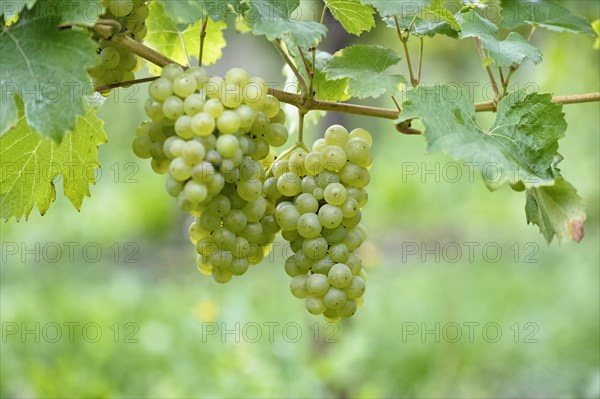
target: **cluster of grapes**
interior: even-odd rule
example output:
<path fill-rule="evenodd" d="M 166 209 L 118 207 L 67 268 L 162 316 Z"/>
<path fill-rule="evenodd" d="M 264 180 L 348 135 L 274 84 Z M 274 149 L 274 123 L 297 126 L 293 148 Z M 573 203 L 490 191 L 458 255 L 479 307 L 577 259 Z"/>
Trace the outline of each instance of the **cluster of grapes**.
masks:
<path fill-rule="evenodd" d="M 98 43 L 98 51 L 99 57 L 98 64 L 89 71 L 91 77 L 94 79 L 95 85 L 100 86 L 133 80 L 135 71 L 142 67 L 137 56 L 128 51 L 115 48 L 112 42 L 103 38 L 96 33 L 94 36 Z M 141 43 L 147 32 L 145 22 L 149 12 L 144 0 L 103 0 L 106 7 L 106 13 L 99 18 L 104 19 L 117 20 L 121 26 L 121 30 L 120 34 L 125 34 L 130 36 Z"/>
<path fill-rule="evenodd" d="M 262 260 L 279 230 L 275 217 L 275 203 L 265 196 L 263 186 L 266 165 L 271 164 L 275 158 L 272 148 L 282 146 L 288 140 L 288 132 L 284 125 L 285 116 L 277 99 L 267 94 L 267 83 L 259 78 L 250 78 L 244 69 L 232 68 L 223 77 L 208 77 L 203 68 L 193 67 L 185 71 L 177 65 L 168 65 L 163 69 L 161 77 L 148 86 L 150 96 L 144 108 L 153 122 L 145 122 L 138 129 L 132 150 L 139 158 L 152 158 L 151 166 L 158 173 L 168 173 L 166 191 L 176 199 L 178 206 L 196 217 L 190 228 L 190 238 L 198 251 L 197 266 L 202 273 L 212 275 L 215 280 L 223 284 L 234 276 L 244 274 L 251 264 L 257 264 Z"/>
<path fill-rule="evenodd" d="M 329 320 L 352 316 L 362 303 L 362 296 L 365 290 L 366 273 L 362 266 L 362 258 L 355 252 L 366 238 L 366 231 L 361 223 L 361 208 L 367 203 L 368 197 L 364 188 L 370 181 L 369 167 L 373 161 L 370 151 L 372 140 L 370 133 L 363 129 L 355 129 L 349 133 L 343 126 L 335 125 L 327 129 L 324 138 L 316 140 L 310 152 L 300 151 L 293 153 L 288 160 L 277 160 L 272 167 L 273 175 L 265 180 L 265 188 L 268 198 L 277 202 L 275 216 L 283 237 L 288 241 L 294 253 L 285 261 L 285 270 L 292 279 L 290 286 L 293 295 L 304 300 L 307 310 L 313 314 L 323 314 Z"/>

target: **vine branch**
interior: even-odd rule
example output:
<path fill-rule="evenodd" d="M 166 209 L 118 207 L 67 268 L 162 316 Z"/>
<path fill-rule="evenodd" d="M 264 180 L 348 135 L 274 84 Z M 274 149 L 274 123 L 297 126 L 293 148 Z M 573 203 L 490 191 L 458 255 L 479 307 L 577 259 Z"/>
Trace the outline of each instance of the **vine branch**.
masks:
<path fill-rule="evenodd" d="M 398 119 L 399 111 L 395 109 L 377 107 L 305 98 L 301 95 L 270 88 L 268 92 L 282 102 L 290 104 L 306 112 L 313 110 L 318 110 L 336 112 L 389 119 Z M 175 61 L 148 47 L 126 36 L 117 36 L 111 37 L 111 28 L 105 25 L 101 26 L 97 25 L 93 28 L 110 40 L 114 42 L 116 46 L 128 50 L 160 67 L 170 64 L 177 64 Z M 600 92 L 582 94 L 555 96 L 553 102 L 559 104 L 569 104 L 593 102 L 600 101 Z M 475 103 L 476 112 L 488 112 L 497 110 L 495 101 Z M 150 81 L 157 78 L 152 77 L 111 85 L 96 88 L 102 90 Z"/>
<path fill-rule="evenodd" d="M 552 101 L 557 104 L 569 104 L 584 103 L 595 102 L 600 101 L 600 92 L 595 92 L 593 93 L 589 93 L 572 95 L 554 96 Z M 494 101 L 487 102 L 475 103 L 476 112 L 492 112 L 496 110 L 496 105 Z"/>

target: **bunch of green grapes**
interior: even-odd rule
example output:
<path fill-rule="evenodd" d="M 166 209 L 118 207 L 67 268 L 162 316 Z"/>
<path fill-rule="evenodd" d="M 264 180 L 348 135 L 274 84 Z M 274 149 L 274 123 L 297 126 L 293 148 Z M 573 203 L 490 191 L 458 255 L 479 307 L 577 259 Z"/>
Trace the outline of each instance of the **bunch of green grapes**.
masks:
<path fill-rule="evenodd" d="M 231 68 L 223 78 L 208 76 L 202 68 L 194 67 L 184 70 L 175 64 L 164 67 L 161 77 L 148 86 L 150 96 L 145 105 L 145 112 L 153 121 L 143 123 L 138 129 L 133 145 L 134 154 L 142 158 L 152 158 L 151 166 L 158 173 L 167 173 L 166 189 L 181 209 L 195 216 L 195 220 L 190 227 L 190 238 L 198 251 L 197 266 L 202 273 L 212 275 L 215 280 L 222 283 L 229 281 L 235 275 L 244 274 L 251 264 L 257 264 L 262 260 L 279 230 L 275 217 L 275 203 L 267 198 L 263 187 L 266 165 L 272 163 L 275 157 L 272 148 L 282 146 L 288 140 L 288 131 L 284 125 L 285 117 L 277 99 L 267 94 L 267 83 L 259 78 L 251 78 L 242 68 Z"/>
<path fill-rule="evenodd" d="M 98 64 L 93 68 L 89 72 L 97 86 L 101 86 L 110 84 L 114 84 L 135 79 L 134 72 L 141 68 L 141 63 L 136 55 L 126 50 L 118 49 L 114 47 L 111 41 L 103 39 L 97 33 L 94 36 L 98 43 Z M 118 33 L 128 35 L 141 43 L 147 32 L 145 22 L 149 12 L 144 0 L 103 0 L 107 11 L 99 18 L 115 20 L 119 22 L 122 30 Z"/>
<path fill-rule="evenodd" d="M 277 188 L 268 192 L 277 203 L 275 215 L 283 236 L 288 241 L 294 253 L 285 261 L 285 271 L 292 279 L 290 286 L 293 295 L 304 300 L 307 310 L 313 314 L 322 314 L 331 321 L 352 316 L 361 305 L 367 277 L 360 257 L 356 251 L 366 238 L 366 231 L 361 222 L 361 208 L 367 203 L 368 197 L 365 187 L 370 181 L 369 168 L 372 162 L 370 150 L 373 138 L 365 129 L 356 129 L 349 133 L 343 126 L 335 125 L 328 128 L 323 139 L 316 140 L 310 152 L 301 151 L 293 153 L 289 159 L 276 161 L 272 168 L 273 175 L 265 181 L 265 185 Z"/>

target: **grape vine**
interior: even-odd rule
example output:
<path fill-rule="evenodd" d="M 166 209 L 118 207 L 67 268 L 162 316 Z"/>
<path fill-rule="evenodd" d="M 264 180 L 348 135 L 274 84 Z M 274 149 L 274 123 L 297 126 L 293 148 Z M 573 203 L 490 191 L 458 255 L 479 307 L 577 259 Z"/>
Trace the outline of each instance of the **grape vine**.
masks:
<path fill-rule="evenodd" d="M 197 268 L 223 284 L 261 262 L 279 232 L 293 250 L 283 267 L 291 279 L 291 294 L 304 300 L 307 311 L 332 319 L 352 316 L 361 304 L 367 277 L 358 251 L 366 236 L 360 209 L 367 204 L 373 139 L 365 129 L 331 126 L 313 143 L 304 143 L 305 116 L 320 110 L 389 119 L 390 131 L 423 136 L 429 152 L 443 152 L 454 159 L 468 161 L 480 166 L 493 162 L 502 173 L 501 179 L 482 178 L 491 191 L 506 184 L 525 194 L 527 222 L 537 224 L 546 241 L 581 241 L 586 217 L 583 200 L 560 173 L 558 145 L 567 128 L 561 105 L 600 101 L 600 92 L 561 96 L 510 89 L 510 82 L 524 62 L 542 63 L 542 54 L 531 39 L 539 28 L 597 37 L 588 21 L 553 0 L 535 4 L 528 0 L 502 0 L 499 4 L 464 0 L 418 0 L 408 8 L 405 1 L 357 0 L 314 1 L 316 16 L 296 21 L 294 11 L 302 9 L 299 1 L 249 0 L 174 2 L 163 0 L 81 0 L 72 7 L 48 7 L 48 3 L 34 0 L 0 8 L 3 29 L 0 33 L 0 77 L 2 92 L 0 204 L 3 219 L 27 217 L 35 205 L 43 215 L 54 198 L 54 181 L 35 182 L 31 172 L 56 161 L 53 154 L 62 154 L 98 168 L 98 146 L 107 141 L 94 107 L 84 101 L 94 90 L 105 96 L 118 87 L 147 84 L 149 97 L 143 108 L 150 121 L 140 123 L 132 145 L 135 156 L 149 160 L 153 171 L 166 175 L 165 188 L 180 209 L 195 217 L 188 234 L 197 251 Z M 462 88 L 429 83 L 423 67 L 426 42 L 438 35 L 470 42 L 495 97 L 476 104 Z M 203 67 L 218 61 L 226 44 L 223 32 L 234 16 L 237 30 L 264 38 L 273 45 L 285 64 L 287 77 L 297 90 L 280 90 L 240 68 L 231 68 L 221 77 L 208 75 Z M 377 17 L 394 32 L 398 41 L 392 46 L 355 44 L 330 54 L 318 48 L 329 32 L 324 23 L 329 14 L 350 34 L 358 36 L 375 28 Z M 78 209 L 94 181 L 93 168 L 74 180 L 65 176 L 65 194 Z M 353 103 L 352 99 L 385 97 L 396 106 L 387 108 Z M 487 129 L 473 122 L 476 112 L 496 112 L 496 121 Z M 402 50 L 409 77 L 392 72 L 401 61 L 394 48 Z M 83 86 L 79 96 L 57 95 L 58 87 Z M 297 107 L 297 123 L 289 123 L 296 115 L 284 112 L 281 102 Z M 145 63 L 153 77 L 135 78 Z M 418 39 L 418 54 L 411 53 L 409 43 Z M 530 26 L 529 35 L 521 36 L 522 26 Z M 35 95 L 26 87 L 35 82 Z M 292 136 L 294 141 L 281 152 Z M 91 18 L 89 8 L 98 10 Z"/>

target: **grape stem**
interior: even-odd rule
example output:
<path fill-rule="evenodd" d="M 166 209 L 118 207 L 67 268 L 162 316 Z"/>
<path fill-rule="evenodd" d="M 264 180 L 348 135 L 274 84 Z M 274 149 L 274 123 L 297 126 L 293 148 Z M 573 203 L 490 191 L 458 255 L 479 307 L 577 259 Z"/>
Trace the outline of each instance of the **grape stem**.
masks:
<path fill-rule="evenodd" d="M 401 42 L 402 43 L 408 67 L 410 78 L 411 83 L 413 87 L 416 87 L 419 83 L 414 74 L 410 57 L 410 54 L 408 46 L 408 40 L 410 36 L 410 29 L 414 21 L 414 17 L 409 27 L 406 37 L 402 34 L 399 24 L 398 19 L 395 15 L 394 20 L 398 37 Z"/>
<path fill-rule="evenodd" d="M 488 75 L 493 91 L 495 95 L 495 99 L 498 100 L 500 99 L 500 94 L 496 80 L 494 75 L 489 65 L 485 65 L 485 69 Z M 481 42 L 479 38 L 474 38 L 477 50 L 479 54 L 483 64 L 487 64 L 486 59 L 487 58 L 483 50 Z"/>
<path fill-rule="evenodd" d="M 208 15 L 204 20 L 201 28 L 200 35 L 199 55 L 198 60 L 198 66 L 202 66 L 203 53 L 204 43 L 206 35 L 206 31 L 208 20 Z"/>
<path fill-rule="evenodd" d="M 280 55 L 286 63 L 290 68 L 296 77 L 300 86 L 302 93 L 307 93 L 308 88 L 304 79 L 295 65 L 291 60 L 285 51 L 281 46 L 280 41 L 276 40 L 273 40 L 272 43 L 275 47 Z"/>
<path fill-rule="evenodd" d="M 336 112 L 389 119 L 397 119 L 400 113 L 397 109 L 393 109 L 336 102 L 304 98 L 302 95 L 270 88 L 268 92 L 282 102 L 290 104 L 306 112 L 313 110 L 318 110 Z M 115 46 L 129 51 L 160 67 L 170 64 L 177 64 L 175 61 L 148 47 L 126 36 L 112 36 L 112 28 L 105 25 L 95 25 L 94 29 L 101 34 L 108 40 L 114 42 Z M 569 104 L 593 102 L 600 101 L 600 92 L 560 96 L 553 97 L 553 102 L 559 104 Z M 475 112 L 496 112 L 496 101 L 475 103 Z M 155 78 L 147 78 L 148 80 L 131 81 L 130 84 L 141 83 L 151 80 Z M 122 87 L 118 85 L 113 87 Z"/>

